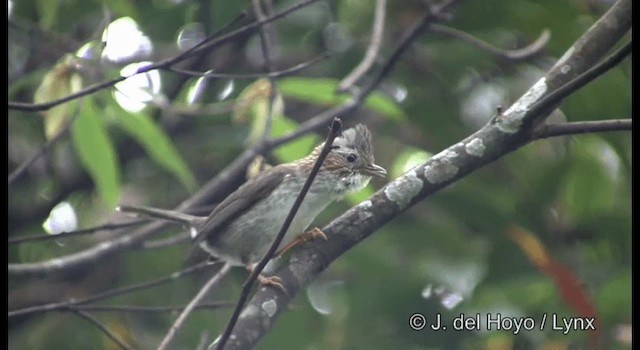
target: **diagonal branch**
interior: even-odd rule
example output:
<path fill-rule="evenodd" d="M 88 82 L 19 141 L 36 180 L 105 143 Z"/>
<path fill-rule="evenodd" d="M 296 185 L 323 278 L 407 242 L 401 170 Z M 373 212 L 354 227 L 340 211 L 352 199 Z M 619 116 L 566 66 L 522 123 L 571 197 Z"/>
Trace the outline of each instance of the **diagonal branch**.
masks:
<path fill-rule="evenodd" d="M 199 303 L 216 284 L 229 272 L 231 265 L 226 262 L 219 271 L 215 273 L 213 277 L 206 283 L 184 309 L 180 315 L 170 328 L 165 337 L 157 349 L 162 350 L 167 349 L 167 348 L 177 332 L 189 315 L 195 310 Z"/>
<path fill-rule="evenodd" d="M 126 350 L 133 349 L 122 340 L 106 326 L 91 314 L 85 311 L 71 308 L 70 310 L 74 313 L 93 324 L 99 329 L 119 347 Z"/>

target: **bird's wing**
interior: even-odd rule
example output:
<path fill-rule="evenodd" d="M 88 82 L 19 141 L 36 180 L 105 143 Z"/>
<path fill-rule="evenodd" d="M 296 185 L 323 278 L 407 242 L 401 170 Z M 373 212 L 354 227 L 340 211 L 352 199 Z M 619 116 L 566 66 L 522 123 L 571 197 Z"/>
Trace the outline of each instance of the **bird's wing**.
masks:
<path fill-rule="evenodd" d="M 202 224 L 195 227 L 197 232 L 193 242 L 197 243 L 218 234 L 227 225 L 247 210 L 270 194 L 283 180 L 290 170 L 283 166 L 277 166 L 266 170 L 255 178 L 251 179 L 231 194 L 217 206 Z"/>

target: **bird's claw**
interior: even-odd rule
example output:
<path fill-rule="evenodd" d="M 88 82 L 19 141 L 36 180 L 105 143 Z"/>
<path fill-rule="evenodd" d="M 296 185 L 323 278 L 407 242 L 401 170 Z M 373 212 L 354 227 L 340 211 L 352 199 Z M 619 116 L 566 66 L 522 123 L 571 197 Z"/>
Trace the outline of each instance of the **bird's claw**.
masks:
<path fill-rule="evenodd" d="M 276 276 L 268 276 L 258 275 L 258 281 L 260 285 L 265 286 L 269 286 L 274 287 L 279 289 L 285 293 L 287 293 L 285 286 L 284 288 L 283 282 L 281 278 Z"/>

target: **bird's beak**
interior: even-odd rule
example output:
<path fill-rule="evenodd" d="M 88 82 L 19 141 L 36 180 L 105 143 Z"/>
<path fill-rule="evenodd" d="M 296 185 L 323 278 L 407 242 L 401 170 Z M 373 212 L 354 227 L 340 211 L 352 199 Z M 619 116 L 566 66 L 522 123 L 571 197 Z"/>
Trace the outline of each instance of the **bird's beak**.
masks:
<path fill-rule="evenodd" d="M 387 171 L 382 167 L 378 165 L 374 164 L 371 164 L 366 166 L 362 169 L 362 173 L 369 176 L 385 177 L 387 175 Z"/>

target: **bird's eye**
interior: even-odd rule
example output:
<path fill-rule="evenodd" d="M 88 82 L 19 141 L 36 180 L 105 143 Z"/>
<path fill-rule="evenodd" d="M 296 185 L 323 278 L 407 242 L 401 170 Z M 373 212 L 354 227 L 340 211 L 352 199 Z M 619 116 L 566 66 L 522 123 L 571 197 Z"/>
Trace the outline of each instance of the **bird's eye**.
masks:
<path fill-rule="evenodd" d="M 357 158 L 356 154 L 352 153 L 350 153 L 346 158 L 348 162 L 352 163 L 355 162 Z"/>

